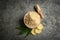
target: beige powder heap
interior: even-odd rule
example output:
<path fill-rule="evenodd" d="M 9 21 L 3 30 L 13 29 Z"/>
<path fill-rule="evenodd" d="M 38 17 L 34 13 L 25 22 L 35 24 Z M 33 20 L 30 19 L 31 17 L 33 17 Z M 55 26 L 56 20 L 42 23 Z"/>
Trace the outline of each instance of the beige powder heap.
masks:
<path fill-rule="evenodd" d="M 40 20 L 40 15 L 36 13 L 38 12 L 33 11 L 29 11 L 25 14 L 24 19 L 24 23 L 27 27 L 33 29 L 31 28 L 35 28 L 40 24 L 41 18 Z"/>

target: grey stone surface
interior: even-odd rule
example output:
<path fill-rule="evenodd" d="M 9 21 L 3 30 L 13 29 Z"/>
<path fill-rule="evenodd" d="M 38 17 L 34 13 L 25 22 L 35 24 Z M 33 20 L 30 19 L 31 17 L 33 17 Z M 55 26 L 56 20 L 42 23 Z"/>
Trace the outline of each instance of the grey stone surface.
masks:
<path fill-rule="evenodd" d="M 60 0 L 0 0 L 0 40 L 56 40 L 60 40 Z M 24 16 L 25 12 L 29 11 L 30 10 L 34 10 L 33 7 L 35 4 L 39 4 L 42 9 L 43 13 L 45 17 L 42 21 L 42 23 L 44 26 L 44 28 L 41 34 L 34 36 L 30 35 L 25 39 L 24 36 L 20 35 L 16 35 L 18 34 L 18 30 L 16 28 L 19 24 L 18 25 L 18 20 L 22 18 Z"/>

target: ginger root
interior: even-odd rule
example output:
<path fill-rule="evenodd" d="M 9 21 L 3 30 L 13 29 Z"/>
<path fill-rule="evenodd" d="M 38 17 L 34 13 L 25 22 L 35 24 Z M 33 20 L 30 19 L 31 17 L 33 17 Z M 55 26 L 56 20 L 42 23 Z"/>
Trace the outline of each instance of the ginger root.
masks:
<path fill-rule="evenodd" d="M 34 7 L 37 13 L 40 15 L 41 19 L 44 18 L 43 13 L 42 15 L 42 11 L 38 4 L 37 3 Z"/>
<path fill-rule="evenodd" d="M 34 35 L 41 33 L 43 29 L 43 26 L 44 25 L 40 24 L 34 29 L 32 29 L 31 33 Z"/>

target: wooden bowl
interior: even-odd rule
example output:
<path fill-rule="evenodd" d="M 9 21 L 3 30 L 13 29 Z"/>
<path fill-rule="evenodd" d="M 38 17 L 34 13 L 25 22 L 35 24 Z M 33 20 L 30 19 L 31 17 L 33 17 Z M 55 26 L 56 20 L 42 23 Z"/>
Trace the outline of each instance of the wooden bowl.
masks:
<path fill-rule="evenodd" d="M 40 16 L 37 12 L 33 11 L 29 11 L 25 14 L 24 19 L 24 23 L 27 27 L 33 29 L 31 28 L 35 28 L 40 24 L 41 20 Z"/>

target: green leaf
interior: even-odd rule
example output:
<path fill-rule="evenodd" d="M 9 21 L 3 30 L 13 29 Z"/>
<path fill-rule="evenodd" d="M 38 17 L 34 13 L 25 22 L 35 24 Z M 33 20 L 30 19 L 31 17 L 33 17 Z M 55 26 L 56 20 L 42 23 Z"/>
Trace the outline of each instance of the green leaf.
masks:
<path fill-rule="evenodd" d="M 25 39 L 31 32 L 31 30 L 29 30 L 25 36 Z"/>
<path fill-rule="evenodd" d="M 20 30 L 19 35 L 25 35 L 26 38 L 30 33 L 31 31 L 32 30 L 23 25 L 19 25 L 21 26 L 16 27 L 16 29 Z"/>
<path fill-rule="evenodd" d="M 18 35 L 23 35 L 27 33 L 23 31 L 22 31 L 18 33 L 20 34 Z"/>
<path fill-rule="evenodd" d="M 26 29 L 24 30 L 25 29 L 21 30 L 22 31 L 18 33 L 20 34 L 24 34 L 28 31 Z"/>

